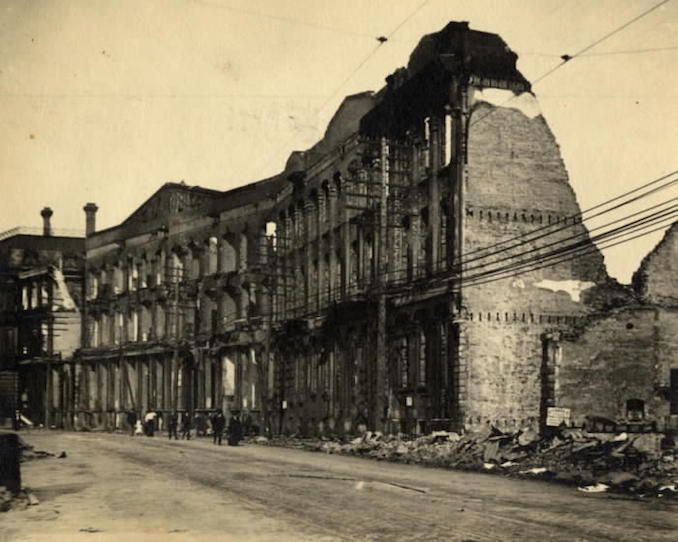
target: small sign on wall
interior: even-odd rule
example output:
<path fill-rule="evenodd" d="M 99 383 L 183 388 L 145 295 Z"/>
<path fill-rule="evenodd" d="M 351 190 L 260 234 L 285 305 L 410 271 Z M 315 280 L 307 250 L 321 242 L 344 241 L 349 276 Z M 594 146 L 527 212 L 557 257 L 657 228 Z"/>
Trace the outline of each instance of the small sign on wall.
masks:
<path fill-rule="evenodd" d="M 554 427 L 560 426 L 561 424 L 570 425 L 571 417 L 571 411 L 569 408 L 553 407 L 549 407 L 547 410 L 547 414 L 546 425 Z"/>

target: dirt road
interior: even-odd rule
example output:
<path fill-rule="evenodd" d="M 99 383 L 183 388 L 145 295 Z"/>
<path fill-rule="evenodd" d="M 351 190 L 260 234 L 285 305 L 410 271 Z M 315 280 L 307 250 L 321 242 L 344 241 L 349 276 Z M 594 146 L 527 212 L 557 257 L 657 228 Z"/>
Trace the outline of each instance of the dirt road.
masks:
<path fill-rule="evenodd" d="M 133 541 L 256 540 L 405 540 L 470 542 L 475 541 L 674 541 L 678 530 L 678 505 L 640 502 L 603 494 L 583 494 L 571 488 L 481 474 L 446 471 L 285 449 L 249 445 L 236 448 L 213 446 L 210 440 L 170 441 L 162 437 L 148 438 L 106 434 L 33 432 L 22 437 L 38 449 L 67 453 L 66 459 L 40 459 L 23 464 L 24 486 L 31 487 L 41 504 L 0 514 L 0 541 L 41 540 Z"/>

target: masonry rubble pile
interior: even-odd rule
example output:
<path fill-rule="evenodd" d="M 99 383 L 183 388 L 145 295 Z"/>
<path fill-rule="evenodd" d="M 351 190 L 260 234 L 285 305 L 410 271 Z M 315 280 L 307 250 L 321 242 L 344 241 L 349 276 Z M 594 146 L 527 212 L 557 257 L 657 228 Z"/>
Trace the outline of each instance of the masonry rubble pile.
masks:
<path fill-rule="evenodd" d="M 579 486 L 580 490 L 589 492 L 618 491 L 678 498 L 678 460 L 675 449 L 654 453 L 639 450 L 634 444 L 640 436 L 625 434 L 591 434 L 579 429 L 560 428 L 541 438 L 535 431 L 528 429 L 514 433 L 504 433 L 491 426 L 485 431 L 462 435 L 443 431 L 416 438 L 399 435 L 383 435 L 378 432 L 367 432 L 362 436 L 349 441 L 335 441 L 324 439 L 305 439 L 283 438 L 268 440 L 261 438 L 256 439 L 258 443 L 293 447 L 330 453 L 362 456 L 383 460 L 462 470 L 479 470 L 497 474 L 538 478 Z"/>

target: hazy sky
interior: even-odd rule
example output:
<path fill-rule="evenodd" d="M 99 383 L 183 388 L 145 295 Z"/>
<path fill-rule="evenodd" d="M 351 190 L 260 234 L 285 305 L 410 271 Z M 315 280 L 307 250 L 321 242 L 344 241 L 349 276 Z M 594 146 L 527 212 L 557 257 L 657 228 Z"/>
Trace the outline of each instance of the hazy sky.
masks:
<path fill-rule="evenodd" d="M 83 205 L 90 200 L 99 204 L 98 228 L 110 227 L 124 219 L 164 182 L 180 180 L 223 191 L 279 172 L 291 150 L 307 148 L 317 140 L 344 95 L 382 87 L 386 75 L 405 63 L 421 35 L 439 30 L 450 20 L 467 20 L 472 28 L 498 33 L 520 57 L 519 68 L 532 81 L 559 62 L 559 55 L 578 51 L 650 7 L 659 0 L 556 0 L 472 1 L 431 0 L 395 33 L 328 102 L 334 91 L 378 44 L 374 37 L 390 34 L 423 0 L 117 0 L 1 0 L 0 7 L 0 173 L 3 189 L 0 198 L 0 231 L 19 225 L 40 226 L 39 210 L 46 204 L 54 209 L 54 227 L 84 228 Z M 576 58 L 534 87 L 543 112 L 558 141 L 580 204 L 584 209 L 678 168 L 678 74 L 678 1 L 674 0 L 590 51 L 590 56 Z M 604 253 L 611 274 L 626 282 L 642 257 L 662 236 L 658 233 Z M 678 196 L 675 187 L 647 204 Z"/>

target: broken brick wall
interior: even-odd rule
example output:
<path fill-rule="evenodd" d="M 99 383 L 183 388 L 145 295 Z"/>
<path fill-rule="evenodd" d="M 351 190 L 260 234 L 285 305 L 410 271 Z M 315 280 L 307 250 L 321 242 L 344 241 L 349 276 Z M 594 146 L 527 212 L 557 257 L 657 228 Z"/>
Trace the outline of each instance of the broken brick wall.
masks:
<path fill-rule="evenodd" d="M 667 231 L 658 245 L 646 256 L 633 277 L 633 286 L 637 293 L 647 302 L 671 306 L 678 306 L 678 257 L 678 222 L 675 222 Z"/>
<path fill-rule="evenodd" d="M 670 370 L 678 368 L 678 310 L 644 306 L 636 306 L 616 310 L 587 324 L 581 334 L 561 340 L 559 358 L 556 364 L 556 386 L 555 390 L 556 406 L 571 409 L 573 423 L 581 426 L 586 416 L 600 416 L 615 420 L 628 419 L 627 405 L 629 400 L 643 400 L 645 419 L 656 421 L 661 429 L 670 413 L 667 392 L 670 385 Z"/>
<path fill-rule="evenodd" d="M 465 426 L 470 427 L 491 423 L 507 429 L 539 421 L 542 392 L 542 334 L 547 330 L 565 329 L 590 311 L 581 294 L 608 279 L 601 254 L 595 248 L 578 258 L 566 259 L 550 267 L 535 269 L 534 263 L 525 274 L 516 275 L 513 269 L 506 278 L 487 283 L 481 274 L 508 264 L 543 255 L 556 247 L 531 252 L 534 247 L 585 239 L 587 235 L 584 225 L 570 217 L 580 211 L 554 137 L 538 110 L 533 96 L 524 94 L 507 103 L 511 93 L 499 90 L 492 97 L 486 91 L 477 94 L 469 129 L 464 248 L 466 265 L 463 301 L 467 316 L 462 329 L 458 393 L 463 405 Z M 527 242 L 524 237 L 500 246 L 495 245 L 538 229 L 554 234 Z"/>

